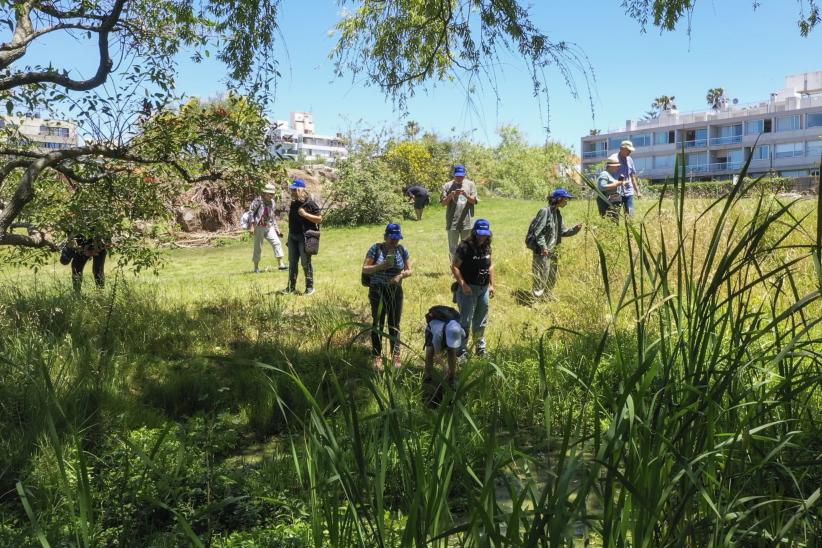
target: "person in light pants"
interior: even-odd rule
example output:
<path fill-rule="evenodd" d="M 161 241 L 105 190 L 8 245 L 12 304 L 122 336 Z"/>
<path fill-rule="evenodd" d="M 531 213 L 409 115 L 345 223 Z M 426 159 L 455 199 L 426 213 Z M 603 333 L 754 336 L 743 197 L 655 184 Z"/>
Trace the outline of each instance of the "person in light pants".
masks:
<path fill-rule="evenodd" d="M 282 271 L 287 270 L 288 266 L 285 261 L 281 240 L 282 234 L 276 220 L 274 195 L 278 189 L 270 183 L 264 187 L 262 195 L 255 198 L 249 209 L 249 228 L 254 234 L 253 254 L 252 259 L 255 273 L 260 272 L 259 265 L 263 241 L 268 241 L 278 262 L 278 269 Z"/>

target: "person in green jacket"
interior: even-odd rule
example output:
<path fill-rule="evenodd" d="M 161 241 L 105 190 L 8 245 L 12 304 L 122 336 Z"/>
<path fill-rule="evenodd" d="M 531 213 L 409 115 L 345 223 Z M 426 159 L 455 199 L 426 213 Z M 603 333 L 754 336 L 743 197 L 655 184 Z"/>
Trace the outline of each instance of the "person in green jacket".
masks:
<path fill-rule="evenodd" d="M 564 188 L 558 188 L 549 195 L 549 205 L 540 210 L 537 215 L 535 232 L 536 238 L 534 247 L 532 248 L 533 296 L 537 298 L 550 297 L 556 282 L 557 272 L 557 250 L 562 238 L 576 235 L 584 225 L 578 224 L 569 229 L 565 228 L 560 210 L 568 204 L 574 196 Z"/>

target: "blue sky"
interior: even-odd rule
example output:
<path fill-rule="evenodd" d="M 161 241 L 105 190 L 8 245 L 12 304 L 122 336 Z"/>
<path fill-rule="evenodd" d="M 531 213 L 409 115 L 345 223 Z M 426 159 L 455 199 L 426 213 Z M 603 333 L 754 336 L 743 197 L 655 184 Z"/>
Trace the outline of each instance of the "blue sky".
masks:
<path fill-rule="evenodd" d="M 640 118 L 657 95 L 674 95 L 680 111 L 704 109 L 707 88 L 722 86 L 731 97 L 745 103 L 767 99 L 770 92 L 784 87 L 784 75 L 822 69 L 822 27 L 806 38 L 800 37 L 796 24 L 800 4 L 792 0 L 770 0 L 753 9 L 751 0 L 697 1 L 689 37 L 685 20 L 676 32 L 660 34 L 655 28 L 642 33 L 638 23 L 625 15 L 620 0 L 577 0 L 572 2 L 540 1 L 532 7 L 533 21 L 553 39 L 574 42 L 589 57 L 595 79 L 593 90 L 593 116 L 583 78 L 578 78 L 579 97 L 574 98 L 556 71 L 549 71 L 550 109 L 546 109 L 544 98 L 534 98 L 525 64 L 514 55 L 503 55 L 496 74 L 497 92 L 485 84 L 470 99 L 460 83 L 436 83 L 409 100 L 407 119 L 417 120 L 423 128 L 445 135 L 471 133 L 477 140 L 494 143 L 496 127 L 510 122 L 519 126 L 533 143 L 545 142 L 547 125 L 551 138 L 578 149 L 580 137 L 594 127 L 605 130 L 622 126 L 626 120 Z M 364 80 L 335 79 L 328 53 L 336 42 L 330 32 L 341 11 L 337 3 L 330 0 L 284 0 L 280 17 L 283 39 L 279 44 L 281 77 L 271 114 L 274 118 L 286 118 L 291 110 L 313 111 L 318 133 L 344 131 L 359 121 L 371 126 L 400 128 L 406 122 L 377 88 L 364 86 Z M 215 60 L 198 65 L 182 58 L 178 89 L 190 95 L 212 96 L 224 90 L 221 76 L 225 71 Z M 76 60 L 76 53 L 64 48 L 55 63 Z M 40 55 L 55 58 L 53 47 L 41 48 Z"/>

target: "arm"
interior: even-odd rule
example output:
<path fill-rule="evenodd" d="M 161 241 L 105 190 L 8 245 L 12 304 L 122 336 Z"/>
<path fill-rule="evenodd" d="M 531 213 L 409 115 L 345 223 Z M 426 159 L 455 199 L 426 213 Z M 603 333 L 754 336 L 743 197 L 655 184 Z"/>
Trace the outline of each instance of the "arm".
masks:
<path fill-rule="evenodd" d="M 447 184 L 445 185 L 441 194 L 440 203 L 444 205 L 450 203 L 454 198 L 456 194 L 456 191 L 452 191 L 450 186 Z"/>
<path fill-rule="evenodd" d="M 637 198 L 641 198 L 642 196 L 639 186 L 638 182 L 638 178 L 635 173 L 631 173 L 631 183 L 633 186 L 635 194 Z"/>
<path fill-rule="evenodd" d="M 298 210 L 298 214 L 302 217 L 311 222 L 318 224 L 322 223 L 323 218 L 319 213 L 319 208 L 315 206 L 310 206 L 306 204 Z M 309 207 L 313 211 L 311 212 L 308 211 Z M 314 213 L 316 210 L 316 214 Z"/>
<path fill-rule="evenodd" d="M 391 282 L 395 284 L 399 284 L 404 278 L 411 276 L 413 272 L 411 263 L 410 259 L 406 258 L 403 270 L 398 274 L 392 278 Z"/>
<path fill-rule="evenodd" d="M 479 202 L 478 196 L 475 185 L 471 184 L 471 189 L 472 190 L 465 194 L 468 201 L 468 204 L 473 205 L 474 205 Z"/>
<path fill-rule="evenodd" d="M 566 230 L 563 226 L 562 235 L 564 237 L 568 237 L 576 235 L 581 229 L 584 225 L 580 223 Z"/>
<path fill-rule="evenodd" d="M 493 262 L 489 269 L 489 297 L 493 297 L 495 293 L 495 270 Z"/>
<path fill-rule="evenodd" d="M 462 289 L 465 294 L 471 294 L 471 287 L 465 280 L 459 267 L 461 266 L 462 262 L 461 258 L 455 253 L 451 268 L 452 273 L 457 282 Z"/>
<path fill-rule="evenodd" d="M 386 269 L 390 266 L 384 261 L 383 263 L 377 264 L 376 259 L 373 252 L 373 247 L 367 254 L 362 267 L 362 273 L 369 275 Z"/>

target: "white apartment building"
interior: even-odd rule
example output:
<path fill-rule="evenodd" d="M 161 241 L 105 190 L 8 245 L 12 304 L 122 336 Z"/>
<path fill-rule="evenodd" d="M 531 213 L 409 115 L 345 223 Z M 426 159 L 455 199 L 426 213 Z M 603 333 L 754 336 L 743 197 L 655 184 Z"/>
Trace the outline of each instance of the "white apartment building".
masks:
<path fill-rule="evenodd" d="M 20 115 L 16 116 L 0 116 L 0 129 L 6 138 L 14 139 L 21 136 L 30 141 L 36 147 L 45 151 L 72 148 L 78 145 L 77 126 L 74 122 L 63 120 L 41 118 L 36 115 Z M 19 132 L 19 136 L 14 135 Z"/>
<path fill-rule="evenodd" d="M 727 178 L 732 177 L 743 165 L 749 154 L 753 155 L 749 170 L 753 176 L 768 173 L 785 177 L 800 177 L 818 174 L 822 152 L 822 71 L 786 76 L 784 89 L 771 94 L 770 100 L 743 106 L 721 101 L 719 108 L 682 114 L 675 110 L 665 111 L 654 119 L 638 121 L 628 120 L 624 128 L 596 135 L 589 135 L 581 138 L 582 171 L 589 173 L 609 155 L 618 152 L 620 141 L 630 139 L 636 148 L 632 155 L 637 170 L 641 178 L 652 181 L 662 181 L 673 177 L 675 155 L 685 149 L 686 177 L 693 181 Z"/>
<path fill-rule="evenodd" d="M 305 112 L 291 112 L 290 121 L 282 120 L 275 120 L 270 125 L 271 151 L 278 153 L 285 158 L 294 159 L 302 158 L 308 161 L 324 160 L 329 163 L 333 163 L 338 159 L 347 158 L 348 152 L 344 145 L 341 135 L 332 136 L 316 134 L 314 123 L 313 114 Z"/>

